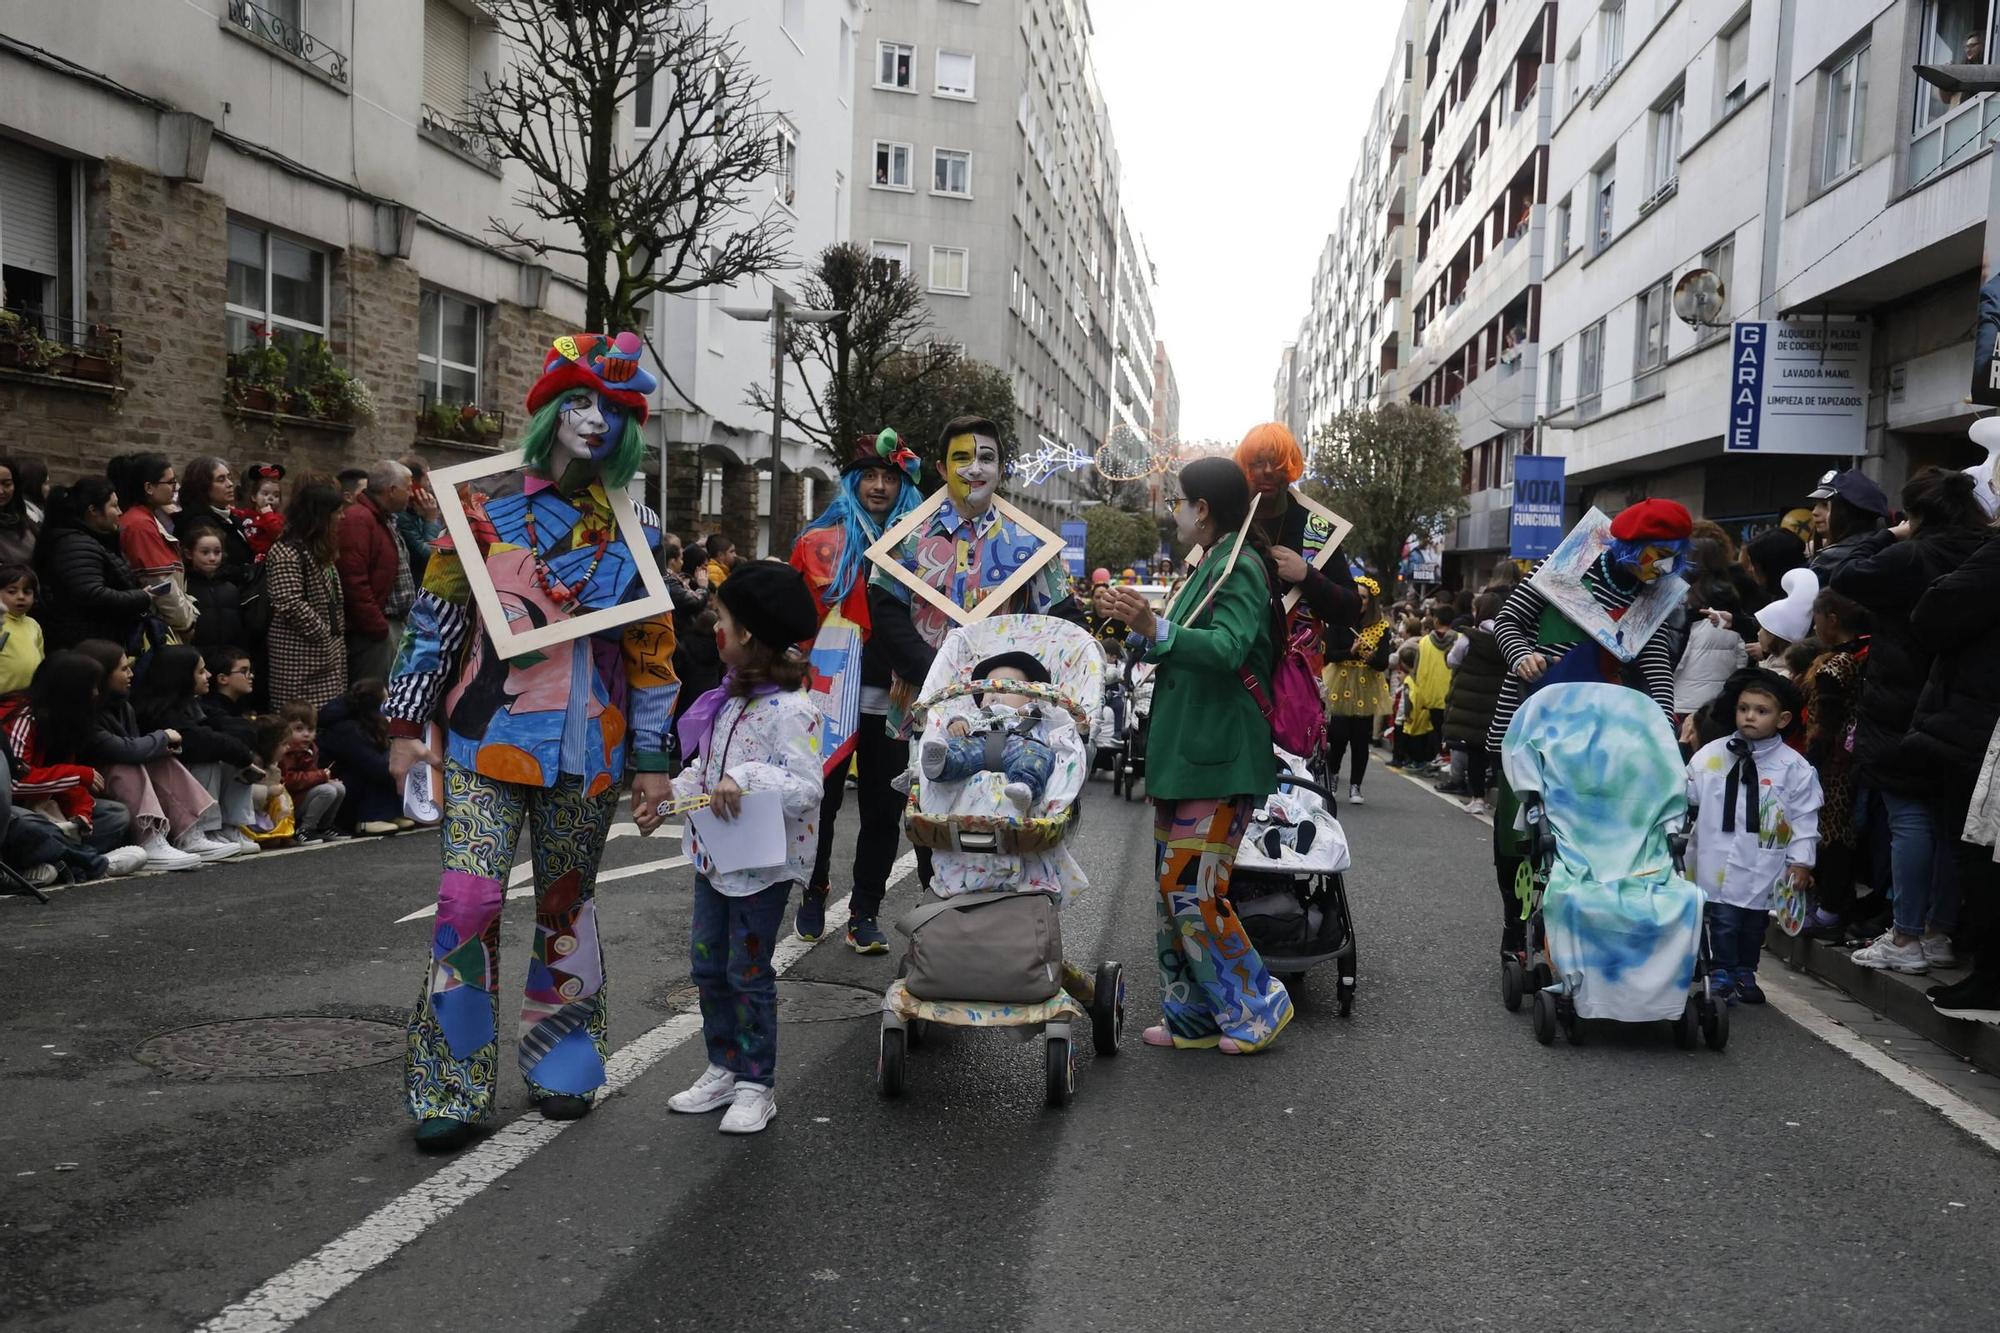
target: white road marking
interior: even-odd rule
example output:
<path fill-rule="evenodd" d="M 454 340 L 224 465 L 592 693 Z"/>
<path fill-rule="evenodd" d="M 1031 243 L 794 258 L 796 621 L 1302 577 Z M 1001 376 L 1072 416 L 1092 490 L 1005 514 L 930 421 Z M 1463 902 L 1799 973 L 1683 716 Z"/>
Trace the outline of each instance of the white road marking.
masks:
<path fill-rule="evenodd" d="M 2000 1152 L 2000 1118 L 1972 1104 L 1933 1079 L 1880 1050 L 1818 1009 L 1796 986 L 1796 980 L 1788 973 L 1773 969 L 1763 978 L 1763 987 L 1771 1006 L 1813 1035 L 1878 1074 L 1904 1092 L 1940 1112 L 1947 1120 L 1995 1152 Z"/>
<path fill-rule="evenodd" d="M 613 882 L 653 872 L 676 868 L 688 864 L 687 857 L 670 857 L 602 873 L 597 876 L 597 883 Z M 525 898 L 533 895 L 533 865 L 531 857 L 514 866 L 509 874 L 507 900 Z M 397 919 L 394 925 L 435 917 L 437 907 L 434 903 Z M 612 825 L 610 838 L 637 834 L 636 825 L 627 823 Z M 662 825 L 661 833 L 679 835 L 679 825 Z"/>
<path fill-rule="evenodd" d="M 358 1224 L 200 1325 L 198 1333 L 282 1333 L 308 1316 L 533 1155 L 580 1121 L 548 1121 L 531 1112 L 443 1165 L 429 1177 L 374 1212 Z M 607 1064 L 607 1082 L 599 1104 L 620 1092 L 700 1031 L 699 1013 L 684 1013 L 667 1020 L 612 1055 Z M 773 969 L 781 975 L 815 947 L 792 932 L 775 947 Z M 849 898 L 829 903 L 823 940 L 835 938 L 848 922 Z M 906 852 L 892 867 L 888 882 L 893 886 L 915 870 L 915 852 Z"/>

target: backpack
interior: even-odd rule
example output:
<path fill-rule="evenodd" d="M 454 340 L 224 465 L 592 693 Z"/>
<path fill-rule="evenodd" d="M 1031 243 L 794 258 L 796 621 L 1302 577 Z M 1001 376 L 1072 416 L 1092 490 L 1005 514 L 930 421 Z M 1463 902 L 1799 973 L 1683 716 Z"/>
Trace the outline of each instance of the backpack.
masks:
<path fill-rule="evenodd" d="M 1241 668 L 1238 674 L 1271 729 L 1275 745 L 1289 753 L 1304 756 L 1316 755 L 1324 738 L 1326 725 L 1312 652 L 1317 640 L 1313 621 L 1304 618 L 1286 639 L 1281 612 L 1274 627 L 1274 641 L 1284 645 L 1278 656 L 1268 691 L 1248 667 Z"/>

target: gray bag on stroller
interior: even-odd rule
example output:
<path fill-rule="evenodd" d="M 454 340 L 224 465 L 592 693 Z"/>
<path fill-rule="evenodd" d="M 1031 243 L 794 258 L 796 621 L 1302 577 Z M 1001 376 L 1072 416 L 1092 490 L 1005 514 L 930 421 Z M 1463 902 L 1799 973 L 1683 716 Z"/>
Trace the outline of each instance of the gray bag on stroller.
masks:
<path fill-rule="evenodd" d="M 1049 999 L 1062 988 L 1063 949 L 1058 905 L 1050 895 L 1038 893 L 978 892 L 929 902 L 898 921 L 895 928 L 909 939 L 904 983 L 909 993 L 921 999 L 1031 1004 Z"/>

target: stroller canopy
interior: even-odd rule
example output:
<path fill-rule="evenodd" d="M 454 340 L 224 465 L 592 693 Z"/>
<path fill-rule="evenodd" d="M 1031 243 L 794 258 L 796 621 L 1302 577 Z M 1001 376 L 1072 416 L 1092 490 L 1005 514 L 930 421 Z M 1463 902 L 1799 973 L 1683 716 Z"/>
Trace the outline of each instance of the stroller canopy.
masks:
<path fill-rule="evenodd" d="M 1633 877 L 1652 878 L 1672 872 L 1673 862 L 1667 835 L 1687 814 L 1686 777 L 1676 738 L 1658 705 L 1646 694 L 1619 685 L 1580 682 L 1548 685 L 1528 697 L 1514 716 L 1503 741 L 1502 760 L 1506 780 L 1518 794 L 1536 793 L 1542 800 L 1562 862 L 1574 875 L 1606 885 Z"/>
<path fill-rule="evenodd" d="M 1048 615 L 996 616 L 953 630 L 941 645 L 923 686 L 919 709 L 928 709 L 941 695 L 969 680 L 973 666 L 1005 652 L 1026 652 L 1044 664 L 1053 689 L 1081 715 L 1080 735 L 1088 736 L 1089 723 L 1096 718 L 1103 701 L 1103 659 L 1092 635 L 1082 627 Z"/>

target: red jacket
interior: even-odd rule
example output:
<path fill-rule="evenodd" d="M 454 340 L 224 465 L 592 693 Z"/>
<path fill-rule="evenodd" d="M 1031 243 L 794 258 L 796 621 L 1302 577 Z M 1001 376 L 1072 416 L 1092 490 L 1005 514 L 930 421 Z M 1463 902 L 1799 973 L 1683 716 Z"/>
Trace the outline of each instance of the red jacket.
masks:
<path fill-rule="evenodd" d="M 332 774 L 322 766 L 316 742 L 310 741 L 295 741 L 286 743 L 279 756 L 278 765 L 282 781 L 288 792 L 296 798 L 302 797 L 312 789 L 332 780 Z"/>
<path fill-rule="evenodd" d="M 342 510 L 337 520 L 337 567 L 343 590 L 348 635 L 371 640 L 385 640 L 389 631 L 384 609 L 394 592 L 398 566 L 398 542 L 389 520 L 365 491 Z"/>

